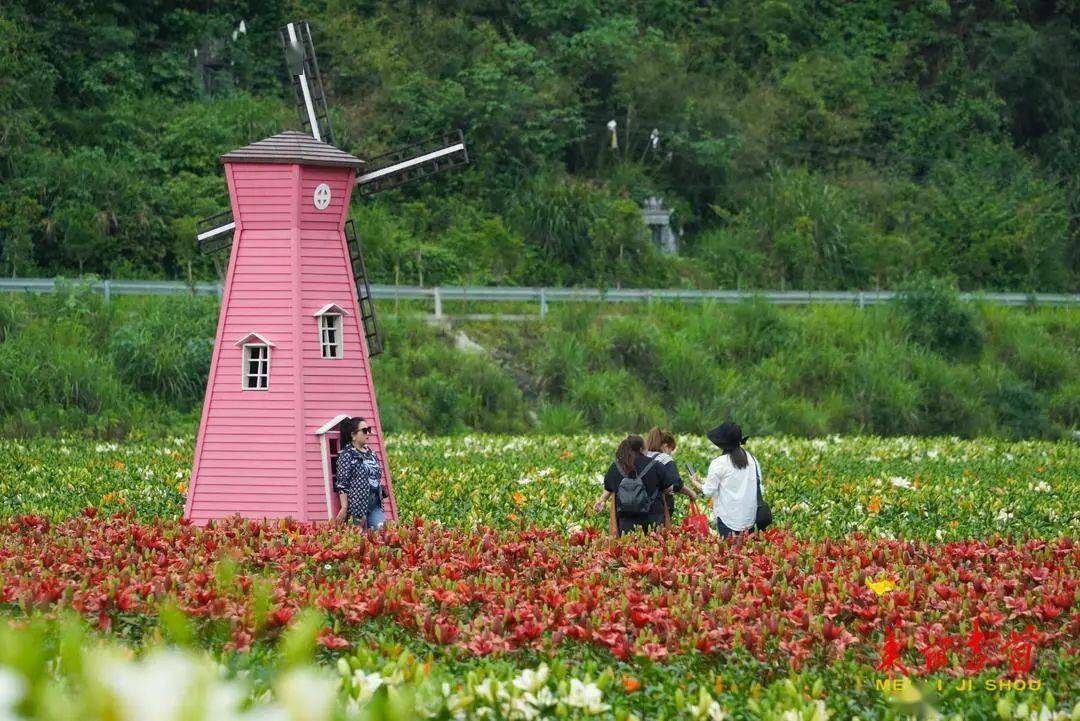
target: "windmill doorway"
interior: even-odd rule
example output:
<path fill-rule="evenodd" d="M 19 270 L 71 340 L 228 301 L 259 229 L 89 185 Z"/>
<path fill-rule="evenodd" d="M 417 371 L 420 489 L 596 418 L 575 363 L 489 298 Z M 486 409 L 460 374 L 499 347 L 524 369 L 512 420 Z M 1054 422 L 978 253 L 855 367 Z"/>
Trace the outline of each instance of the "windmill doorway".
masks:
<path fill-rule="evenodd" d="M 336 494 L 333 490 L 336 479 L 336 460 L 341 449 L 338 428 L 340 423 L 350 415 L 346 414 L 339 414 L 317 430 L 316 435 L 319 441 L 321 455 L 324 489 L 326 498 L 327 518 L 332 521 L 340 510 L 340 503 Z"/>

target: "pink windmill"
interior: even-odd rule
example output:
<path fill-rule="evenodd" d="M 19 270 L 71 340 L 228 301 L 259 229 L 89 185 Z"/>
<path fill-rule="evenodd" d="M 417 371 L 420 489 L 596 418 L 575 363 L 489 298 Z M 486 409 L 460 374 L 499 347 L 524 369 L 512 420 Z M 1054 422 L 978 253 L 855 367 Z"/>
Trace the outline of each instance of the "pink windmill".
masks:
<path fill-rule="evenodd" d="M 336 426 L 346 417 L 364 417 L 373 428 L 368 440 L 382 462 L 387 493 L 383 504 L 388 520 L 397 518 L 397 507 L 387 464 L 369 359 L 382 349 L 356 228 L 346 217 L 354 186 L 363 196 L 469 162 L 460 131 L 377 158 L 366 172 L 364 162 L 334 147 L 325 98 L 307 23 L 290 24 L 281 32 L 301 120 L 311 133 L 285 132 L 222 155 L 232 210 L 201 222 L 198 240 L 205 253 L 232 246 L 184 516 L 198 524 L 238 514 L 250 518 L 292 518 L 302 521 L 328 520 L 338 512 L 337 495 L 332 492 L 339 439 Z"/>

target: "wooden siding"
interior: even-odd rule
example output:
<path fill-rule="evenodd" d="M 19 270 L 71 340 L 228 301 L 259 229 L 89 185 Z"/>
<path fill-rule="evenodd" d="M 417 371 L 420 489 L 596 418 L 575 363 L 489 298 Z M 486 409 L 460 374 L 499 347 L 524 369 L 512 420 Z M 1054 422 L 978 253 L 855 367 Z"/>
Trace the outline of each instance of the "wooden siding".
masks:
<path fill-rule="evenodd" d="M 187 500 L 185 516 L 200 524 L 237 513 L 246 517 L 321 521 L 329 518 L 320 442 L 314 431 L 339 414 L 364 417 L 375 429 L 369 440 L 381 459 L 390 494 L 385 507 L 390 518 L 397 516 L 369 364 L 343 228 L 355 175 L 351 168 L 226 162 L 226 170 L 236 227 Z M 242 349 L 234 344 L 252 332 L 271 341 L 269 390 L 242 390 Z M 347 310 L 341 329 L 342 357 L 322 359 L 316 311 L 331 302 Z M 319 211 L 312 202 L 315 188 L 325 182 L 332 190 L 328 208 Z"/>
<path fill-rule="evenodd" d="M 294 243 L 298 170 L 292 165 L 229 164 L 225 166 L 236 226 L 200 428 L 186 514 L 197 524 L 235 514 L 256 518 L 303 517 L 300 477 L 298 426 L 295 410 L 298 400 L 297 345 L 295 335 Z M 234 343 L 251 333 L 257 333 L 271 342 L 268 390 L 242 390 L 243 350 Z"/>
<path fill-rule="evenodd" d="M 301 174 L 301 232 L 302 244 L 300 257 L 301 295 L 301 312 L 307 324 L 299 352 L 302 364 L 305 395 L 305 446 L 304 461 L 309 513 L 315 518 L 322 518 L 326 512 L 321 449 L 314 431 L 339 414 L 364 417 L 376 430 L 368 441 L 382 462 L 385 479 L 390 486 L 368 355 L 359 315 L 350 259 L 343 230 L 350 199 L 354 176 L 331 168 L 303 166 Z M 335 303 L 350 312 L 341 321 L 342 356 L 335 359 L 322 359 L 317 319 L 313 314 L 329 303 Z M 331 200 L 328 209 L 319 212 L 311 201 L 315 187 L 324 182 L 331 188 Z M 396 507 L 391 494 L 385 505 L 388 517 L 396 519 Z M 338 508 L 333 498 L 333 511 Z"/>

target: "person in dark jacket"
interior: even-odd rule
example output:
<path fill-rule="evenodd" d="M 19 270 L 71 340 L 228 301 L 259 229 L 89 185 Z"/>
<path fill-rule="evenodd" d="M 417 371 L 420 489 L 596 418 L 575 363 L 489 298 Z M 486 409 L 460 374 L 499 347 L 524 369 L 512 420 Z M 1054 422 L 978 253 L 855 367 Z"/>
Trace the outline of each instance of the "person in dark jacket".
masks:
<path fill-rule="evenodd" d="M 335 520 L 342 522 L 346 520 L 363 528 L 378 530 L 386 523 L 383 508 L 382 467 L 373 450 L 367 446 L 367 436 L 371 431 L 362 418 L 347 418 L 340 423 L 341 440 L 340 451 L 336 460 L 336 473 L 334 489 L 339 496 L 341 508 Z"/>
<path fill-rule="evenodd" d="M 668 517 L 670 521 L 674 521 L 676 514 L 674 494 L 686 495 L 691 501 L 695 501 L 697 497 L 693 490 L 685 486 L 676 464 L 672 457 L 676 449 L 676 440 L 672 433 L 655 426 L 648 431 L 645 442 L 645 455 L 650 458 L 655 458 L 664 466 L 664 470 L 673 483 L 670 492 L 662 494 L 668 507 Z"/>
<path fill-rule="evenodd" d="M 664 523 L 664 502 L 662 497 L 665 491 L 673 486 L 673 481 L 663 465 L 654 459 L 648 458 L 645 454 L 645 443 L 641 436 L 630 435 L 620 443 L 615 455 L 615 460 L 605 476 L 604 485 L 606 491 L 615 495 L 615 504 L 617 531 L 620 536 L 637 529 L 647 532 Z M 630 512 L 621 508 L 618 490 L 624 478 L 640 478 L 651 500 L 651 504 L 646 512 Z"/>

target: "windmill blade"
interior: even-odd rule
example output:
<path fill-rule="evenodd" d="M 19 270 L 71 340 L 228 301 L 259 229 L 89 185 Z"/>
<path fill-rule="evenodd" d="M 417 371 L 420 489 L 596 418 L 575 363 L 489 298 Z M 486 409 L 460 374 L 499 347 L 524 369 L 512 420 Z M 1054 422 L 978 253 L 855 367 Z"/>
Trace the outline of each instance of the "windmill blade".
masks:
<path fill-rule="evenodd" d="M 362 324 L 368 347 L 369 356 L 379 355 L 383 350 L 382 338 L 378 328 L 373 301 L 371 295 L 370 283 L 367 275 L 361 245 L 354 221 L 350 219 L 345 223 L 345 233 L 353 268 L 354 275 Z"/>
<path fill-rule="evenodd" d="M 367 196 L 445 171 L 466 165 L 471 161 L 460 129 L 367 160 L 366 167 L 372 168 L 356 179 L 357 195 Z"/>
<path fill-rule="evenodd" d="M 210 254 L 228 248 L 231 244 L 235 228 L 235 224 L 231 209 L 203 219 L 197 222 L 196 226 L 197 232 L 197 239 L 200 251 L 204 254 Z"/>
<path fill-rule="evenodd" d="M 328 112 L 325 90 L 319 70 L 307 20 L 296 23 L 289 23 L 280 32 L 285 54 L 286 62 L 301 124 L 317 140 L 335 145 L 332 127 Z"/>

